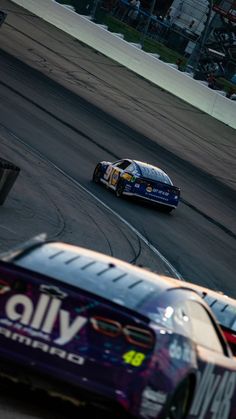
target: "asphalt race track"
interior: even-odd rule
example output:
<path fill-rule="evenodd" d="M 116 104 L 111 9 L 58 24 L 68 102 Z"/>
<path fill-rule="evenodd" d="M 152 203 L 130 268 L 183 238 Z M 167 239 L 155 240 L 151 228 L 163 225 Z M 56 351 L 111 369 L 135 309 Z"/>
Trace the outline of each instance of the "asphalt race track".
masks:
<path fill-rule="evenodd" d="M 88 247 L 147 267 L 161 273 L 176 275 L 172 267 L 185 279 L 223 291 L 236 298 L 235 272 L 236 268 L 236 226 L 235 205 L 236 199 L 235 130 L 202 113 L 130 72 L 9 2 L 0 0 L 0 8 L 8 13 L 8 18 L 0 30 L 0 155 L 21 167 L 21 173 L 5 204 L 0 209 L 0 251 L 4 250 L 41 232 L 47 232 L 50 239 L 58 239 Z M 158 165 L 169 173 L 172 179 L 182 190 L 182 201 L 178 209 L 169 215 L 147 206 L 117 198 L 109 191 L 90 182 L 96 162 L 103 160 L 113 161 L 123 157 L 137 158 Z M 63 418 L 60 412 L 50 417 L 43 406 L 38 406 L 37 412 L 26 403 L 2 391 L 0 398 L 0 416 L 6 419 Z M 164 258 L 171 264 L 166 264 Z"/>

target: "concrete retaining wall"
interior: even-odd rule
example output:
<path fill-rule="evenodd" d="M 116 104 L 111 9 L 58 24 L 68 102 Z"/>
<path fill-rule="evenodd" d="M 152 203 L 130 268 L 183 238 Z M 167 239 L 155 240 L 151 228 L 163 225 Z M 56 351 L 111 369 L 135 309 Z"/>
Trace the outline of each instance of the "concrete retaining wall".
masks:
<path fill-rule="evenodd" d="M 144 52 L 96 24 L 57 3 L 52 0 L 11 0 L 15 3 L 21 6 L 79 40 L 121 64 L 150 81 L 168 91 L 199 109 L 234 128 L 236 128 L 236 102 L 228 99 L 215 91 L 210 89 L 204 85 L 158 59 Z"/>

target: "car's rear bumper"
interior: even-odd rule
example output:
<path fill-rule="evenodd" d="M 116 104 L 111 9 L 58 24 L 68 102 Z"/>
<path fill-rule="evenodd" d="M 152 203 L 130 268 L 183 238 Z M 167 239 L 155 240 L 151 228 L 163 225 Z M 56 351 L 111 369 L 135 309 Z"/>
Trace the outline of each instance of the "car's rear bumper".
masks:
<path fill-rule="evenodd" d="M 123 413 L 122 407 L 118 402 L 115 397 L 106 396 L 98 392 L 91 390 L 84 385 L 79 386 L 65 380 L 60 377 L 53 376 L 49 373 L 47 374 L 19 364 L 11 360 L 12 361 L 2 358 L 0 360 L 0 381 L 6 381 L 13 382 L 20 385 L 25 385 L 30 390 L 38 390 L 43 391 L 50 396 L 57 397 L 60 399 L 69 401 L 79 407 L 92 406 L 90 407 L 96 406 L 96 408 L 110 412 L 120 412 L 119 414 Z"/>
<path fill-rule="evenodd" d="M 153 197 L 145 196 L 141 194 L 130 192 L 128 192 L 124 190 L 123 195 L 137 198 L 143 200 L 155 203 L 159 205 L 159 204 L 168 207 L 173 208 L 177 208 L 178 205 L 178 200 L 176 204 L 174 204 L 171 202 L 165 201 L 158 197 Z"/>

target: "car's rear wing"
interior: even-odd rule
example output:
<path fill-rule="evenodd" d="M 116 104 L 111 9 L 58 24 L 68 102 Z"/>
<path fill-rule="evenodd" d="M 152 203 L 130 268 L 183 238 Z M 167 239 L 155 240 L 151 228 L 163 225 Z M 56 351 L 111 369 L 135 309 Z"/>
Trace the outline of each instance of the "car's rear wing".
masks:
<path fill-rule="evenodd" d="M 139 184 L 145 184 L 145 186 L 151 185 L 149 186 L 160 188 L 170 193 L 174 193 L 178 195 L 180 195 L 180 188 L 174 185 L 167 184 L 167 183 L 156 180 L 152 180 L 147 178 L 141 177 L 142 178 L 137 178 L 135 182 Z"/>

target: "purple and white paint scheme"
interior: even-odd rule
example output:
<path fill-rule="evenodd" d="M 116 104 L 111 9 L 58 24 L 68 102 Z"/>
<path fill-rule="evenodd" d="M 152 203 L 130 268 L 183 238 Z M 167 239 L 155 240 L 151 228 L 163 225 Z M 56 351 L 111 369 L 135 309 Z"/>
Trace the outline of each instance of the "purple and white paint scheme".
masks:
<path fill-rule="evenodd" d="M 108 408 L 115 405 L 125 412 L 139 418 L 163 418 L 234 419 L 236 415 L 236 363 L 225 339 L 208 306 L 197 293 L 185 287 L 183 282 L 170 280 L 111 257 L 79 247 L 57 242 L 47 242 L 37 239 L 0 256 L 0 373 L 21 377 L 22 370 L 35 380 L 38 376 L 45 383 L 45 387 L 63 388 L 63 392 L 75 398 L 99 402 Z"/>

